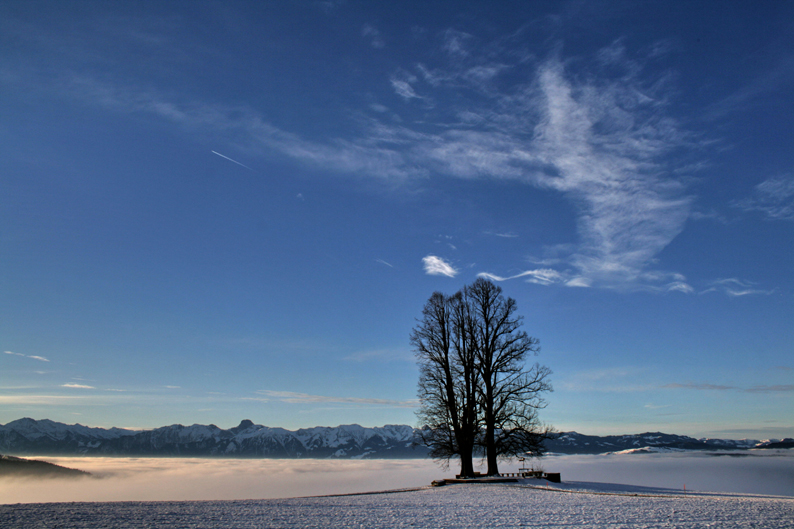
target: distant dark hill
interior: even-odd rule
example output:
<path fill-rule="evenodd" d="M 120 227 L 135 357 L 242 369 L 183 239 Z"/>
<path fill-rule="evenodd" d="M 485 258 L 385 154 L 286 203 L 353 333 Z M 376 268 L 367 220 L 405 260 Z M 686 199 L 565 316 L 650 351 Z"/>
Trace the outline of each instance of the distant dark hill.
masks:
<path fill-rule="evenodd" d="M 607 436 L 590 436 L 573 432 L 562 432 L 553 439 L 548 440 L 544 443 L 549 452 L 567 454 L 597 454 L 644 448 L 657 448 L 681 450 L 741 450 L 755 448 L 760 442 L 756 440 L 696 439 L 691 437 L 657 432 L 651 432 L 639 434 Z"/>
<path fill-rule="evenodd" d="M 42 461 L 32 460 L 20 458 L 4 455 L 0 455 L 0 477 L 38 477 L 45 478 L 62 477 L 73 478 L 90 476 L 90 473 L 80 470 L 68 468 Z"/>

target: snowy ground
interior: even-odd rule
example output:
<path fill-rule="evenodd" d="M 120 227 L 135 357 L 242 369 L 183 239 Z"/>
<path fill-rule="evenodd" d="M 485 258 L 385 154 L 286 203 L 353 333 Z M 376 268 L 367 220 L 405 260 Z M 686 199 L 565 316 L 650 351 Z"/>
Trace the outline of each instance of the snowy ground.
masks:
<path fill-rule="evenodd" d="M 794 450 L 712 455 L 705 453 L 654 454 L 624 454 L 593 456 L 551 456 L 541 462 L 546 471 L 562 473 L 563 483 L 557 485 L 533 479 L 520 484 L 452 485 L 436 488 L 427 487 L 431 480 L 450 476 L 455 472 L 442 470 L 428 460 L 254 460 L 142 458 L 41 458 L 52 462 L 93 472 L 96 478 L 64 479 L 0 479 L 0 528 L 72 527 L 77 528 L 122 527 L 258 528 L 317 527 L 596 527 L 623 528 L 728 527 L 794 528 Z M 396 489 L 413 488 L 399 493 L 300 498 L 296 497 Z M 503 472 L 516 472 L 518 464 L 502 466 Z"/>
<path fill-rule="evenodd" d="M 97 528 L 179 527 L 202 528 L 276 528 L 349 527 L 388 528 L 414 527 L 443 528 L 540 527 L 545 528 L 727 528 L 794 528 L 794 498 L 725 494 L 684 494 L 677 491 L 570 482 L 558 487 L 547 487 L 545 482 L 532 480 L 532 484 L 543 483 L 544 489 L 532 488 L 529 484 L 451 485 L 396 493 L 290 499 L 213 502 L 154 502 L 24 504 L 0 506 L 0 526 L 22 529 L 44 527 Z"/>

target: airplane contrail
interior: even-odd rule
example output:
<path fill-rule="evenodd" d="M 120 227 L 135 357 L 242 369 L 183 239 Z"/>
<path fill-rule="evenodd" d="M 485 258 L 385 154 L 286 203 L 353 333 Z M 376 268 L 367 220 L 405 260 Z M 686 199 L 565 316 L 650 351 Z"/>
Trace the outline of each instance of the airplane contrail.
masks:
<path fill-rule="evenodd" d="M 247 166 L 235 160 L 217 152 L 213 150 L 211 152 L 223 158 L 241 166 L 252 171 L 254 171 L 254 170 Z"/>

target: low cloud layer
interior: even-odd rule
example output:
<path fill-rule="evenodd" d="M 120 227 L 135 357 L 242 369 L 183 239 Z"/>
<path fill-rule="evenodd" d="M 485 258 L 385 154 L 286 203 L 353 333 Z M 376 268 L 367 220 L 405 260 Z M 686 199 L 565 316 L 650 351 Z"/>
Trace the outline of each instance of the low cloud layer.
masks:
<path fill-rule="evenodd" d="M 19 503 L 89 501 L 169 501 L 266 499 L 387 490 L 428 486 L 432 480 L 452 476 L 456 471 L 455 463 L 446 471 L 429 460 L 313 460 L 158 458 L 46 458 L 41 459 L 61 465 L 91 472 L 94 477 L 74 479 L 38 479 L 0 478 L 0 503 Z M 765 451 L 760 453 L 741 453 L 744 457 L 715 457 L 711 454 L 691 453 L 664 455 L 591 455 L 551 456 L 543 459 L 541 465 L 547 472 L 560 472 L 565 482 L 595 482 L 666 488 L 680 491 L 686 485 L 687 490 L 791 495 L 794 488 L 794 457 L 786 451 Z M 519 462 L 501 464 L 502 472 L 517 472 Z"/>
<path fill-rule="evenodd" d="M 94 477 L 71 479 L 22 479 L 0 478 L 0 503 L 88 501 L 141 501 L 224 500 L 293 497 L 383 490 L 427 485 L 441 473 L 431 460 L 360 461 L 338 460 L 212 459 L 190 458 L 64 458 L 42 457 L 41 459 L 63 466 L 90 472 Z"/>

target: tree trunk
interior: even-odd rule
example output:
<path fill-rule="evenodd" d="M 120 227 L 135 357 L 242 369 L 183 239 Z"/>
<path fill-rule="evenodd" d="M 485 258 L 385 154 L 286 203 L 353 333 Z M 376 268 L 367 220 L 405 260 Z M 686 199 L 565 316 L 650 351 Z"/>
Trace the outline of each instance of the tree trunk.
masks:
<path fill-rule="evenodd" d="M 495 439 L 495 421 L 493 405 L 493 387 L 490 383 L 490 373 L 486 372 L 484 378 L 484 402 L 482 403 L 485 429 L 484 433 L 485 437 L 484 442 L 486 453 L 487 470 L 486 475 L 491 476 L 498 475 L 497 457 Z"/>
<path fill-rule="evenodd" d="M 493 424 L 493 420 L 486 419 L 485 438 L 486 457 L 487 465 L 487 471 L 486 475 L 491 476 L 495 476 L 499 475 L 497 457 L 495 438 L 495 429 Z"/>
<path fill-rule="evenodd" d="M 460 476 L 463 478 L 467 478 L 474 477 L 473 456 L 473 450 L 470 448 L 466 449 L 462 447 L 460 455 L 460 461 L 461 465 Z"/>

